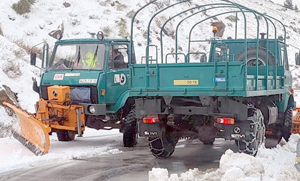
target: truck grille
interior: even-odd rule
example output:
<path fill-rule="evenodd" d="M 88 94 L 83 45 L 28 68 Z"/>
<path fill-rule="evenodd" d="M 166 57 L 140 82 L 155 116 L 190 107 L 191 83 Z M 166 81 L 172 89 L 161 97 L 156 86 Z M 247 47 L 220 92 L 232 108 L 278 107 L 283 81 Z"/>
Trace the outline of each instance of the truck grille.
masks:
<path fill-rule="evenodd" d="M 71 98 L 73 103 L 87 103 L 98 104 L 98 94 L 97 87 L 83 87 L 77 86 L 75 87 L 71 87 Z M 48 85 L 46 86 L 41 86 L 41 95 L 40 95 L 43 99 L 48 100 L 47 89 Z"/>

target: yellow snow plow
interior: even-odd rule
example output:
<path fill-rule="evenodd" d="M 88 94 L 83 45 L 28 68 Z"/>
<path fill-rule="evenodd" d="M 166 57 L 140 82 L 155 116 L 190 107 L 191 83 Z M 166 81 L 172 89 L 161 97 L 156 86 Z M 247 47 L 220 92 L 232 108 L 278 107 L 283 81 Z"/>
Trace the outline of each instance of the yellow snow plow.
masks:
<path fill-rule="evenodd" d="M 81 105 L 71 105 L 70 100 L 70 86 L 52 86 L 48 88 L 49 101 L 42 98 L 39 100 L 36 114 L 31 114 L 12 104 L 5 101 L 4 100 L 3 104 L 13 110 L 16 115 L 18 119 L 17 125 L 13 133 L 14 137 L 18 140 L 35 154 L 38 155 L 43 155 L 47 153 L 49 149 L 50 143 L 49 136 L 52 132 L 56 132 L 58 137 L 59 141 L 70 141 L 74 139 L 77 133 L 79 137 L 83 134 L 85 127 L 84 128 L 85 122 L 84 107 Z"/>

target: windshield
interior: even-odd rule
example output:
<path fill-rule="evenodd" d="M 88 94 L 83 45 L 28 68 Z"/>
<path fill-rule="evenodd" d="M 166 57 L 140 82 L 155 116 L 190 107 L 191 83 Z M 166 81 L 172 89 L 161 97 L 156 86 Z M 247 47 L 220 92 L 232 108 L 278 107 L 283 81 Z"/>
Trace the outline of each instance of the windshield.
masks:
<path fill-rule="evenodd" d="M 105 46 L 104 44 L 68 44 L 66 45 L 58 45 L 56 49 L 53 62 L 50 63 L 50 69 L 54 70 L 57 69 L 89 69 L 102 70 L 104 66 Z"/>

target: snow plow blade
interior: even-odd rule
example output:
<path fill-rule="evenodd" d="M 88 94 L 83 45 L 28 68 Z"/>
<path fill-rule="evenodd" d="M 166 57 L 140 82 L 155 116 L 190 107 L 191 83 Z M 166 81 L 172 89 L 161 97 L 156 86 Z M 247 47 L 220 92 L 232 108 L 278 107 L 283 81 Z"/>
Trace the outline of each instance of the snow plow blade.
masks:
<path fill-rule="evenodd" d="M 31 114 L 14 105 L 4 101 L 3 104 L 13 110 L 14 112 L 17 116 L 17 124 L 15 129 L 13 132 L 13 136 L 30 150 L 35 154 L 38 155 L 43 155 L 47 153 L 49 149 L 50 144 L 49 133 L 51 132 L 51 128 L 47 126 L 40 121 L 38 120 Z"/>

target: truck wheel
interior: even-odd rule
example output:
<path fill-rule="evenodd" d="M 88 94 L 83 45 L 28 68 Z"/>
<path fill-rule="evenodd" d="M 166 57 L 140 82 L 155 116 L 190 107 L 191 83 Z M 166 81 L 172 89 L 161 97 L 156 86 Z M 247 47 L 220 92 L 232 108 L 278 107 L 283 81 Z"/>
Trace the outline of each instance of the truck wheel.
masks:
<path fill-rule="evenodd" d="M 76 132 L 72 131 L 60 130 L 55 133 L 57 133 L 57 137 L 59 141 L 71 141 L 75 139 Z"/>
<path fill-rule="evenodd" d="M 240 140 L 236 141 L 236 143 L 239 149 L 239 151 L 250 155 L 256 156 L 256 153 L 257 155 L 259 145 L 263 143 L 264 142 L 265 134 L 265 130 L 264 119 L 262 114 L 260 110 L 255 108 L 250 108 L 248 111 L 248 121 L 250 121 L 250 125 L 252 128 L 250 132 L 250 140 Z"/>
<path fill-rule="evenodd" d="M 124 147 L 134 147 L 137 143 L 137 125 L 135 115 L 135 108 L 133 108 L 126 117 L 124 123 L 122 133 L 123 131 L 123 143 Z"/>
<path fill-rule="evenodd" d="M 203 141 L 203 144 L 206 145 L 213 145 L 213 144 L 215 140 L 215 138 L 213 138 L 213 139 L 205 141 Z"/>
<path fill-rule="evenodd" d="M 166 129 L 166 130 L 162 132 L 162 136 L 160 137 L 150 137 L 148 138 L 150 149 L 150 150 L 155 157 L 158 158 L 166 158 L 170 157 L 173 153 L 175 149 L 175 147 L 179 139 L 179 137 L 175 132 L 170 129 Z"/>
<path fill-rule="evenodd" d="M 256 66 L 256 55 L 257 49 L 255 47 L 251 47 L 247 49 L 247 61 L 246 61 L 248 66 Z M 266 61 L 267 56 L 266 49 L 259 47 L 258 52 L 258 66 L 265 66 L 266 64 L 265 59 Z M 245 56 L 245 52 L 243 51 L 236 56 L 235 61 L 244 61 Z M 275 63 L 275 59 L 274 55 L 269 52 L 268 57 L 269 61 L 269 65 L 274 65 Z"/>
<path fill-rule="evenodd" d="M 290 136 L 292 132 L 293 127 L 293 123 L 292 119 L 293 113 L 292 107 L 288 107 L 285 112 L 284 116 L 284 120 L 282 128 L 282 137 L 287 141 L 288 141 Z"/>

